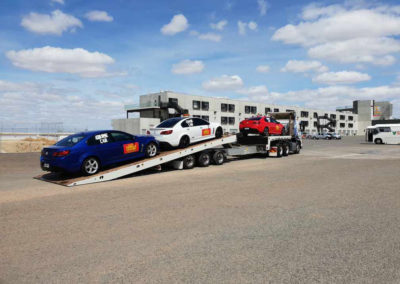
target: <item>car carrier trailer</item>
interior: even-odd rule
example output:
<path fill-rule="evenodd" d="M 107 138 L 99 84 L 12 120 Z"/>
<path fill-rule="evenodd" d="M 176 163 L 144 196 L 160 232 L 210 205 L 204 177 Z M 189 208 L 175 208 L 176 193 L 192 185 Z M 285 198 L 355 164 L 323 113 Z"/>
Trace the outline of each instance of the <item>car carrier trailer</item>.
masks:
<path fill-rule="evenodd" d="M 220 138 L 198 143 L 183 149 L 176 149 L 162 152 L 157 156 L 136 161 L 113 168 L 105 170 L 91 176 L 69 177 L 55 173 L 48 173 L 35 177 L 37 179 L 70 187 L 74 186 L 114 180 L 123 177 L 148 169 L 167 164 L 171 164 L 174 168 L 181 169 L 191 169 L 196 165 L 204 167 L 213 164 L 220 165 L 224 163 L 229 156 L 241 156 L 255 154 L 261 154 L 268 156 L 284 157 L 292 153 L 299 153 L 301 148 L 301 140 L 290 136 L 272 136 L 268 137 L 254 136 L 243 137 L 239 134 L 235 135 L 230 135 Z"/>

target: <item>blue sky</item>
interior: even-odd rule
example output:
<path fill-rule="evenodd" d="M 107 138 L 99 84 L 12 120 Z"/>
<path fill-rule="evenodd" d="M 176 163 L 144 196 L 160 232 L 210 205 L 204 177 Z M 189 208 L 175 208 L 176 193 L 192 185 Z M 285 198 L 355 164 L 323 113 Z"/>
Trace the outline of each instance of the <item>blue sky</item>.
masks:
<path fill-rule="evenodd" d="M 389 100 L 393 102 L 395 115 L 399 117 L 400 83 L 398 63 L 400 50 L 400 5 L 393 1 L 269 1 L 263 0 L 237 1 L 88 1 L 66 0 L 14 1 L 0 2 L 0 120 L 3 127 L 48 121 L 63 121 L 66 129 L 99 128 L 110 127 L 110 119 L 124 116 L 123 104 L 137 103 L 140 94 L 168 90 L 210 96 L 217 96 L 326 109 L 333 109 L 337 106 L 348 105 L 355 99 Z"/>

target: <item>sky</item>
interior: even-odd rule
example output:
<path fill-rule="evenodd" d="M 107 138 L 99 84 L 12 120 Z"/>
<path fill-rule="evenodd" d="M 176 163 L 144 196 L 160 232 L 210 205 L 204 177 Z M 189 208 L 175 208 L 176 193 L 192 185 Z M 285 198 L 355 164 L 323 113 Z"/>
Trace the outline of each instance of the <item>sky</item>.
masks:
<path fill-rule="evenodd" d="M 353 100 L 360 99 L 388 100 L 394 104 L 394 116 L 400 117 L 400 3 L 396 1 L 330 1 L 214 0 L 192 1 L 186 0 L 142 1 L 114 0 L 82 1 L 73 0 L 1 0 L 0 5 L 0 129 L 32 124 L 62 122 L 65 130 L 111 128 L 110 119 L 125 117 L 124 104 L 138 104 L 140 95 L 167 90 L 191 94 L 333 110 L 337 107 L 351 105 Z"/>

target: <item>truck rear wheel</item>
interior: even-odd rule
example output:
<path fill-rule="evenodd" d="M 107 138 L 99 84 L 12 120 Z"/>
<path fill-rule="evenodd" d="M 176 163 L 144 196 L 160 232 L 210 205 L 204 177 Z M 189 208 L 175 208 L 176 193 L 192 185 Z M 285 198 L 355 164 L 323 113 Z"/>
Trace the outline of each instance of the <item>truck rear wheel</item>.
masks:
<path fill-rule="evenodd" d="M 214 164 L 217 165 L 222 165 L 224 163 L 225 159 L 225 157 L 222 151 L 215 151 L 215 153 L 213 155 L 212 159 Z"/>
<path fill-rule="evenodd" d="M 289 145 L 287 143 L 283 143 L 285 144 L 282 144 L 282 150 L 283 148 L 282 155 L 284 156 L 288 156 L 289 154 Z"/>
<path fill-rule="evenodd" d="M 294 154 L 299 154 L 301 149 L 300 143 L 297 142 L 296 144 L 296 148 L 295 149 Z"/>
<path fill-rule="evenodd" d="M 210 165 L 211 159 L 209 153 L 205 152 L 203 152 L 199 154 L 197 160 L 198 166 L 202 167 L 206 167 Z"/>
<path fill-rule="evenodd" d="M 277 148 L 277 156 L 275 157 L 280 158 L 281 158 L 283 154 L 283 149 L 281 145 L 278 145 Z"/>
<path fill-rule="evenodd" d="M 183 158 L 183 168 L 186 169 L 191 169 L 193 168 L 195 163 L 195 159 L 193 155 L 189 155 Z"/>

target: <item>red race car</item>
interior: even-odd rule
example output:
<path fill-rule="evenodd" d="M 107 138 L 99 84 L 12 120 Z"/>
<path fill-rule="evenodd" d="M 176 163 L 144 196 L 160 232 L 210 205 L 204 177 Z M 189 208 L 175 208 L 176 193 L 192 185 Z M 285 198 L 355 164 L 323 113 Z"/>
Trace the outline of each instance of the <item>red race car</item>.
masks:
<path fill-rule="evenodd" d="M 274 135 L 285 135 L 285 127 L 273 118 L 266 116 L 259 116 L 257 117 L 253 117 L 240 122 L 239 128 L 241 133 L 245 136 L 250 133 L 260 134 L 265 136 Z"/>

